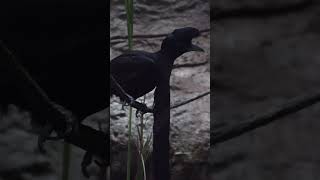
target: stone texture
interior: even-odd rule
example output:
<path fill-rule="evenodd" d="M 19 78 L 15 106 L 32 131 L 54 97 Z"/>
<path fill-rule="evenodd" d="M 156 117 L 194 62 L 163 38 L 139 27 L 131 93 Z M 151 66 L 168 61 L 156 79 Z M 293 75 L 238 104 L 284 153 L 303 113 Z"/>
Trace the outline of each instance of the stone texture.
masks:
<path fill-rule="evenodd" d="M 62 155 L 63 145 L 62 141 L 55 142 L 47 141 L 44 146 L 47 153 L 43 154 L 39 152 L 37 144 L 37 137 L 34 133 L 30 125 L 30 115 L 26 112 L 13 105 L 10 105 L 6 114 L 0 114 L 0 153 L 1 157 L 0 166 L 0 178 L 7 180 L 15 179 L 28 180 L 40 180 L 44 179 L 52 180 L 61 179 L 62 163 Z M 88 179 L 82 175 L 80 165 L 85 151 L 71 145 L 69 179 L 75 179 L 84 180 Z M 84 122 L 86 124 L 98 129 L 98 123 L 102 122 L 101 128 L 105 131 L 109 127 L 105 116 L 108 114 L 107 110 L 103 110 L 88 117 Z M 98 167 L 93 164 L 89 168 L 89 172 L 92 176 L 91 179 L 95 179 L 98 172 Z"/>
<path fill-rule="evenodd" d="M 9 107 L 8 114 L 4 115 L 3 113 L 0 117 L 1 128 L 0 129 L 0 152 L 1 156 L 0 169 L 0 177 L 7 180 L 14 179 L 21 179 L 25 180 L 38 179 L 56 179 L 58 178 L 57 174 L 58 168 L 56 168 L 59 163 L 58 154 L 59 147 L 50 143 L 46 143 L 45 147 L 49 152 L 46 154 L 42 154 L 38 151 L 37 146 L 37 137 L 31 133 L 30 123 L 30 118 L 29 114 L 20 110 L 13 105 Z"/>
<path fill-rule="evenodd" d="M 319 4 L 313 4 L 296 11 L 284 12 L 274 15 L 272 11 L 264 17 L 258 17 L 254 15 L 243 17 L 236 16 L 220 19 L 212 24 L 212 39 L 214 50 L 212 60 L 213 65 L 212 80 L 212 89 L 214 94 L 211 129 L 216 129 L 226 126 L 235 124 L 247 119 L 256 114 L 261 114 L 285 103 L 291 98 L 317 92 L 320 86 L 319 75 L 319 53 L 318 48 L 320 43 L 319 18 Z M 280 121 L 271 124 L 219 145 L 211 147 L 210 162 L 210 179 L 220 180 L 233 179 L 271 179 L 275 180 L 292 179 L 302 179 L 311 180 L 319 178 L 319 151 L 320 143 L 313 139 L 319 135 L 318 130 L 320 125 L 318 121 L 319 113 L 319 104 L 291 115 Z M 239 6 L 247 6 L 248 1 L 239 1 Z M 233 4 L 224 4 L 233 8 Z"/>
<path fill-rule="evenodd" d="M 211 8 L 222 10 L 233 10 L 245 8 L 273 8 L 289 6 L 304 3 L 309 1 L 311 0 L 240 0 L 242 1 L 236 0 L 212 0 L 211 3 Z"/>

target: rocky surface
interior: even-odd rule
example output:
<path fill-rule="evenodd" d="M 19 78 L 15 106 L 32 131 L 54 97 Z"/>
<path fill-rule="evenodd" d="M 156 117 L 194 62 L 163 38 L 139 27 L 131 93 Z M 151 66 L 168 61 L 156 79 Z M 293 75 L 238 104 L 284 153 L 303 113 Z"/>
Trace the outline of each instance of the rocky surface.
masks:
<path fill-rule="evenodd" d="M 206 96 L 198 100 L 172 110 L 171 113 L 171 132 L 170 139 L 171 141 L 172 179 L 199 179 L 199 174 L 203 174 L 201 178 L 206 180 L 204 169 L 207 159 L 209 144 L 210 115 L 209 114 L 210 97 Z M 199 1 L 194 0 L 180 1 L 165 0 L 153 1 L 148 1 L 137 0 L 134 5 L 134 35 L 149 34 L 156 34 L 171 33 L 174 29 L 189 26 L 195 27 L 201 30 L 209 28 L 209 6 L 208 1 L 203 0 Z M 179 67 L 174 69 L 171 78 L 171 104 L 175 104 L 187 100 L 205 92 L 209 91 L 210 81 L 210 65 L 209 60 L 210 52 L 210 37 L 209 32 L 205 32 L 197 39 L 194 42 L 205 49 L 206 53 L 188 53 L 179 58 L 176 62 Z M 126 173 L 126 154 L 128 114 L 128 109 L 122 110 L 118 99 L 115 98 L 111 100 L 111 138 L 113 143 L 112 148 L 112 173 L 115 179 L 124 178 Z M 124 7 L 122 1 L 113 0 L 111 3 L 111 15 L 110 20 L 111 30 L 111 37 L 126 35 L 126 19 Z M 134 39 L 134 49 L 139 50 L 144 50 L 153 52 L 159 50 L 163 37 L 158 38 Z M 128 48 L 126 40 L 116 39 L 111 42 L 110 55 L 114 58 Z M 145 130 L 146 134 L 150 135 L 153 123 L 152 116 L 146 115 L 147 122 Z M 152 106 L 153 98 L 153 93 L 149 93 L 146 100 L 148 106 Z M 140 121 L 136 119 L 133 126 L 133 137 L 137 138 L 136 126 Z M 179 66 L 186 64 L 190 65 L 187 67 Z"/>
<path fill-rule="evenodd" d="M 212 43 L 214 50 L 212 60 L 213 65 L 212 76 L 212 88 L 214 95 L 213 100 L 211 129 L 217 129 L 238 123 L 248 119 L 252 115 L 261 114 L 284 104 L 290 99 L 297 96 L 306 95 L 317 92 L 320 86 L 319 69 L 320 54 L 318 50 L 320 43 L 319 13 L 320 5 L 312 1 L 234 1 L 214 1 L 211 6 L 222 12 L 227 12 L 223 17 L 219 16 L 211 22 L 212 32 Z M 294 179 L 314 180 L 319 177 L 319 153 L 320 144 L 316 139 L 319 135 L 319 104 L 312 107 L 291 115 L 271 124 L 219 145 L 211 147 L 210 158 L 210 179 L 220 180 L 235 179 L 271 179 L 275 180 Z M 255 9 L 264 9 L 263 15 Z M 296 4 L 303 4 L 292 8 Z"/>
<path fill-rule="evenodd" d="M 0 179 L 9 180 L 13 179 L 14 180 L 52 180 L 61 179 L 63 153 L 63 142 L 61 141 L 56 142 L 48 141 L 45 143 L 44 147 L 47 152 L 44 154 L 39 151 L 37 144 L 37 136 L 33 131 L 30 125 L 30 114 L 27 112 L 20 109 L 13 105 L 10 105 L 7 113 L 0 113 L 0 153 L 1 157 L 0 166 Z M 71 145 L 69 179 L 75 179 L 84 180 L 88 179 L 82 175 L 80 165 L 85 151 Z M 93 127 L 97 128 L 97 122 L 106 122 L 106 109 L 90 116 L 85 120 L 85 124 L 90 125 Z M 90 179 L 96 179 L 99 172 L 98 167 L 93 164 L 87 169 L 92 176 Z M 108 128 L 107 124 L 102 124 L 101 129 L 105 130 Z"/>
<path fill-rule="evenodd" d="M 30 121 L 30 117 L 28 113 L 20 110 L 14 106 L 10 106 L 8 112 L 5 116 L 3 113 L 0 117 L 1 126 L 0 131 L 1 136 L 0 141 L 0 152 L 1 156 L 0 169 L 0 178 L 7 179 L 21 179 L 25 180 L 38 179 L 58 179 L 58 174 L 60 169 L 56 168 L 59 163 L 59 154 L 57 153 L 61 148 L 57 146 L 50 143 L 46 143 L 46 148 L 49 152 L 45 155 L 40 153 L 37 148 L 37 137 L 31 132 Z"/>
<path fill-rule="evenodd" d="M 214 0 L 216 1 L 211 1 L 211 8 L 214 10 L 236 10 L 246 8 L 262 8 L 264 9 L 269 8 L 273 8 L 286 7 L 299 4 L 303 4 L 307 2 L 310 2 L 310 0 L 263 0 L 246 0 L 242 1 L 232 0 Z"/>

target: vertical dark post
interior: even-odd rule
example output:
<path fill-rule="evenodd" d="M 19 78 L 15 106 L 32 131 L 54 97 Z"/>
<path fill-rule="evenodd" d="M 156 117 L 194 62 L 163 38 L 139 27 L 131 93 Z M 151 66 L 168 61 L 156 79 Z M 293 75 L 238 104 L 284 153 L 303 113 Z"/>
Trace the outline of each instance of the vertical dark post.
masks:
<path fill-rule="evenodd" d="M 155 92 L 155 96 L 154 101 L 155 101 L 154 114 L 153 137 L 153 164 L 154 180 L 170 180 L 169 152 L 169 141 L 170 119 L 170 97 L 169 78 L 166 79 L 159 83 Z"/>

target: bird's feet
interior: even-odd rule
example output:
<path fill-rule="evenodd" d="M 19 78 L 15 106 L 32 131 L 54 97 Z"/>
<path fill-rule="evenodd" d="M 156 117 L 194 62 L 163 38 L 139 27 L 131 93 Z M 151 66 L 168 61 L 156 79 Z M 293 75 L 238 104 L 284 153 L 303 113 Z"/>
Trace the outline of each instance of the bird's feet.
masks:
<path fill-rule="evenodd" d="M 46 150 L 44 148 L 44 144 L 45 142 L 53 131 L 54 129 L 52 125 L 50 124 L 46 124 L 40 131 L 38 137 L 38 147 L 40 152 L 42 153 L 46 153 Z"/>
<path fill-rule="evenodd" d="M 93 159 L 93 154 L 87 151 L 83 157 L 81 164 L 81 170 L 83 175 L 87 178 L 91 177 L 90 176 L 89 172 L 87 170 L 88 166 L 92 163 Z M 94 163 L 102 169 L 106 168 L 109 164 L 107 162 L 103 162 L 100 158 L 99 162 L 98 160 L 94 160 Z"/>
<path fill-rule="evenodd" d="M 66 109 L 62 106 L 58 104 L 54 103 L 54 108 L 60 113 L 61 119 L 64 119 L 65 121 L 64 123 L 66 128 L 62 131 L 57 131 L 57 133 L 60 138 L 60 139 L 65 137 L 69 135 L 72 131 L 78 131 L 79 124 L 72 112 Z"/>
<path fill-rule="evenodd" d="M 54 126 L 53 122 L 47 121 L 45 125 L 39 130 L 38 141 L 38 147 L 40 151 L 40 152 L 44 153 L 46 152 L 43 146 L 45 142 L 45 141 L 50 140 L 54 141 L 55 140 L 59 140 L 64 138 L 74 131 L 77 131 L 78 127 L 78 123 L 75 119 L 72 113 L 61 106 L 57 104 L 54 104 L 53 107 L 59 114 L 59 117 L 64 120 L 59 123 L 61 125 L 55 124 Z M 54 132 L 57 134 L 54 136 L 50 135 Z"/>
<path fill-rule="evenodd" d="M 146 104 L 138 102 L 134 100 L 133 102 L 132 100 L 130 105 L 138 110 L 136 112 L 136 117 L 138 117 L 142 116 L 146 113 L 153 113 L 153 109 L 152 109 L 148 107 L 147 106 Z"/>
<path fill-rule="evenodd" d="M 93 156 L 90 152 L 86 152 L 84 156 L 83 157 L 81 164 L 81 170 L 83 175 L 87 178 L 91 177 L 90 176 L 87 170 L 87 168 L 92 162 Z"/>
<path fill-rule="evenodd" d="M 137 109 L 136 114 L 137 118 L 138 117 L 145 114 L 146 113 L 153 113 L 153 109 L 152 109 L 148 107 L 147 106 L 146 104 L 142 103 L 139 102 L 132 98 L 129 98 L 129 102 L 124 102 L 122 106 L 122 108 L 123 110 L 125 106 L 128 105 Z"/>

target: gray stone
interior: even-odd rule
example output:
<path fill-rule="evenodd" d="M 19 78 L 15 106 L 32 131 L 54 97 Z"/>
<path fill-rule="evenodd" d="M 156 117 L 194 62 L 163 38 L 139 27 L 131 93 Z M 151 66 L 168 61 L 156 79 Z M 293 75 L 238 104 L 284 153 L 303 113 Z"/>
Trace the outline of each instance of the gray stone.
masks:
<path fill-rule="evenodd" d="M 303 95 L 307 95 L 318 91 L 320 87 L 319 74 L 319 60 L 320 54 L 318 48 L 320 44 L 319 27 L 319 5 L 314 5 L 298 11 L 286 12 L 276 16 L 271 12 L 264 17 L 248 16 L 243 18 L 236 16 L 226 19 L 221 19 L 213 23 L 212 38 L 214 49 L 212 80 L 212 88 L 214 95 L 214 102 L 211 110 L 212 114 L 211 130 L 236 124 L 248 119 L 254 115 L 258 115 L 282 105 L 292 98 Z M 313 138 L 319 136 L 319 104 L 312 107 L 291 115 L 283 119 L 234 139 L 211 148 L 210 161 L 210 178 L 215 180 L 238 179 L 282 180 L 287 179 L 304 179 L 313 180 L 319 177 L 318 155 L 320 143 Z M 245 2 L 241 6 L 246 6 Z"/>

